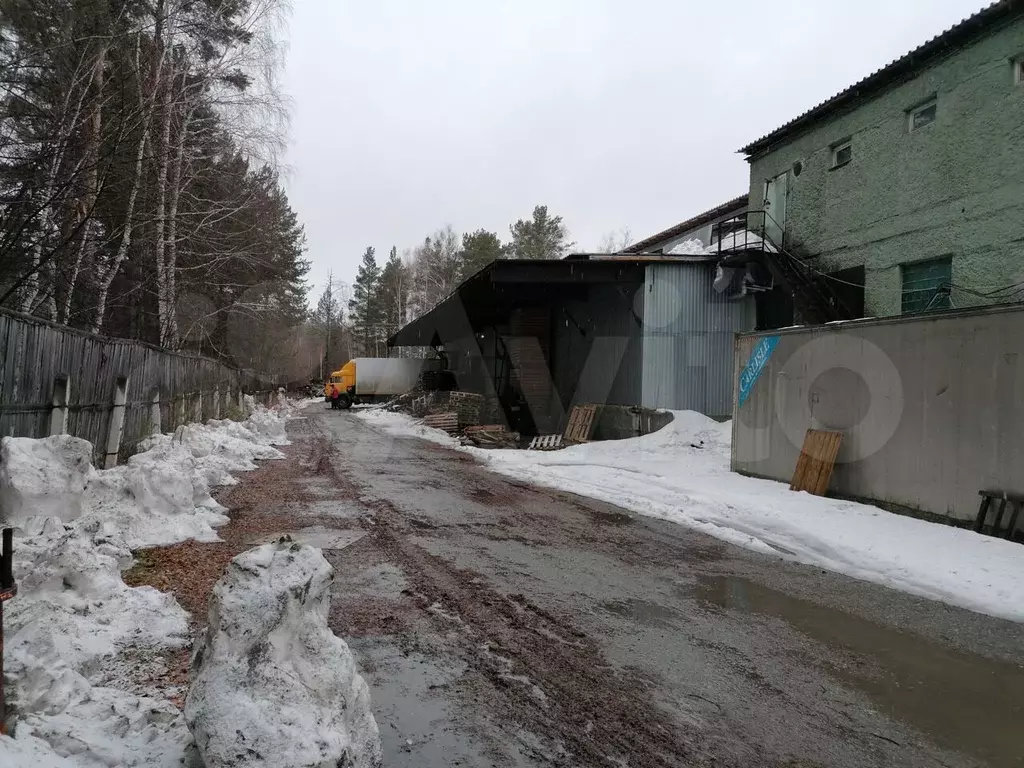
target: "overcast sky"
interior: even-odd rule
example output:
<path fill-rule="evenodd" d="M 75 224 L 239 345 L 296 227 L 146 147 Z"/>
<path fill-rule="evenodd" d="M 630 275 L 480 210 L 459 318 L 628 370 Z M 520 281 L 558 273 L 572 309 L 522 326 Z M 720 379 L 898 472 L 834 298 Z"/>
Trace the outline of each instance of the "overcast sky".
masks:
<path fill-rule="evenodd" d="M 747 191 L 748 166 L 736 150 L 980 9 L 982 0 L 733 0 L 729 3 L 686 0 L 294 0 L 285 88 L 294 103 L 288 182 L 290 198 L 307 230 L 313 303 L 332 269 L 336 279 L 351 282 L 365 246 L 374 245 L 382 261 L 393 244 L 403 251 L 446 223 L 463 233 L 485 227 L 507 240 L 509 224 L 543 203 L 562 217 L 581 249 L 595 249 L 604 234 L 627 226 L 637 240 Z"/>

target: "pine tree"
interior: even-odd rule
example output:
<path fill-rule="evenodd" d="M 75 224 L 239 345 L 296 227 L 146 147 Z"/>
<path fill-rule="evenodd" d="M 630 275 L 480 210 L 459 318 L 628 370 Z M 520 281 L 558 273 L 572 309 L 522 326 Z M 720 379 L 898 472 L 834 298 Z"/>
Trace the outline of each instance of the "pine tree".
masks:
<path fill-rule="evenodd" d="M 510 251 L 514 259 L 558 259 L 564 257 L 566 253 L 574 244 L 568 241 L 568 233 L 561 216 L 550 217 L 547 206 L 538 206 L 534 208 L 531 220 L 519 220 L 510 226 L 511 236 Z"/>
<path fill-rule="evenodd" d="M 322 357 L 321 375 L 324 378 L 350 359 L 344 323 L 344 313 L 334 291 L 332 278 L 329 276 L 327 285 L 319 300 L 316 308 L 311 314 L 311 323 Z"/>
<path fill-rule="evenodd" d="M 378 288 L 381 272 L 376 262 L 374 247 L 369 246 L 364 253 L 353 288 L 353 297 L 349 303 L 349 311 L 355 339 L 362 354 L 369 356 L 376 356 L 381 338 L 381 318 Z"/>
<path fill-rule="evenodd" d="M 460 264 L 461 273 L 460 280 L 465 280 L 495 260 L 502 257 L 505 252 L 505 248 L 495 233 L 481 229 L 463 236 Z"/>
<path fill-rule="evenodd" d="M 388 261 L 382 271 L 377 294 L 383 335 L 389 338 L 406 322 L 411 285 L 409 269 L 400 258 L 396 247 L 392 247 Z"/>

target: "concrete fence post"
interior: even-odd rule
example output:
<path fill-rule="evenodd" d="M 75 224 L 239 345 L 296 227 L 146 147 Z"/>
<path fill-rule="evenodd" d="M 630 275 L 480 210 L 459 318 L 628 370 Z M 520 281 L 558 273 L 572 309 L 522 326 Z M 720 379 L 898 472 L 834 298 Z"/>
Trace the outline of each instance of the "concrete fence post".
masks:
<path fill-rule="evenodd" d="M 118 455 L 123 434 L 126 408 L 127 378 L 123 377 L 118 377 L 116 384 L 114 399 L 108 422 L 108 428 L 104 468 L 108 469 L 116 466 Z"/>
<path fill-rule="evenodd" d="M 150 393 L 149 404 L 150 436 L 156 435 L 162 433 L 162 427 L 161 423 L 162 417 L 161 412 L 160 391 L 159 387 L 153 387 Z"/>
<path fill-rule="evenodd" d="M 203 413 L 202 409 L 203 397 L 202 391 L 200 390 L 193 401 L 192 416 L 191 420 L 194 422 L 202 422 Z"/>
<path fill-rule="evenodd" d="M 70 377 L 58 376 L 54 381 L 49 428 L 49 435 L 65 434 L 67 432 L 69 415 L 68 404 L 70 397 Z"/>
<path fill-rule="evenodd" d="M 214 388 L 213 393 L 212 417 L 216 419 L 221 419 L 221 404 L 220 391 L 219 386 Z"/>

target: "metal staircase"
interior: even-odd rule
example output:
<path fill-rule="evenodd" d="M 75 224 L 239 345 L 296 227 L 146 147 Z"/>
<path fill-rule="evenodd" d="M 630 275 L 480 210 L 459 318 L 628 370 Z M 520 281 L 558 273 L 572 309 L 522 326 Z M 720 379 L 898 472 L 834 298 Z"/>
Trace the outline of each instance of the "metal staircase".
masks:
<path fill-rule="evenodd" d="M 821 324 L 833 321 L 854 319 L 854 314 L 833 289 L 829 277 L 782 247 L 782 227 L 775 222 L 765 210 L 749 211 L 730 221 L 732 231 L 726 232 L 721 227 L 717 245 L 721 264 L 725 266 L 738 266 L 752 262 L 760 263 L 771 275 L 775 283 L 792 296 L 795 309 L 802 321 L 808 324 Z"/>

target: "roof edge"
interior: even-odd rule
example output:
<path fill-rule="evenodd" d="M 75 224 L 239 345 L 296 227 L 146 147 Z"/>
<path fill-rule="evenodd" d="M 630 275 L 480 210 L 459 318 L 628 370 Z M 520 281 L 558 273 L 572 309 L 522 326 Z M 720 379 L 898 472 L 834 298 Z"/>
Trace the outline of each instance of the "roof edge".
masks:
<path fill-rule="evenodd" d="M 747 192 L 739 196 L 666 229 L 648 237 L 642 239 L 628 246 L 621 251 L 622 254 L 634 254 L 645 253 L 647 247 L 663 240 L 669 239 L 688 230 L 702 225 L 747 205 L 749 196 Z"/>
<path fill-rule="evenodd" d="M 876 95 L 889 84 L 924 70 L 939 58 L 951 52 L 951 47 L 974 41 L 990 33 L 999 22 L 1013 19 L 1024 11 L 1024 3 L 1019 0 L 998 0 L 932 38 L 911 51 L 801 114 L 776 129 L 739 149 L 748 159 L 772 150 L 780 140 L 803 132 L 824 117 L 844 108 L 848 108 Z"/>

